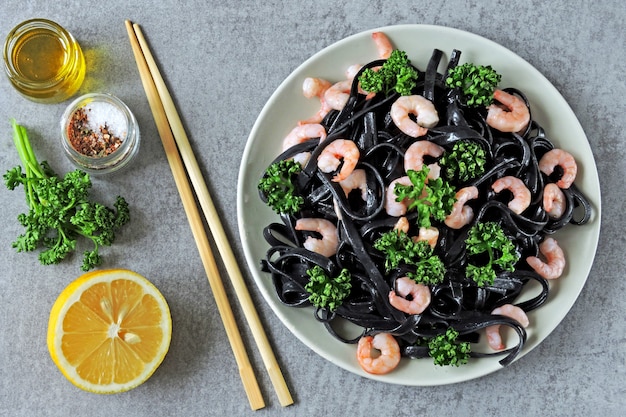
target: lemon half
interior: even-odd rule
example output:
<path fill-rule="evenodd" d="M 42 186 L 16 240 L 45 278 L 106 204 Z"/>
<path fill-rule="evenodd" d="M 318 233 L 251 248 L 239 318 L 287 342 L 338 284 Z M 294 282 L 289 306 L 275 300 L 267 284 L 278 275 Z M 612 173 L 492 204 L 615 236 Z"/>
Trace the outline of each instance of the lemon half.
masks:
<path fill-rule="evenodd" d="M 161 364 L 169 348 L 171 337 L 171 316 L 166 300 L 156 287 L 142 276 L 130 270 L 111 269 L 90 272 L 81 276 L 64 289 L 52 307 L 48 327 L 47 344 L 52 359 L 64 375 L 77 387 L 94 393 L 107 394 L 127 391 L 145 382 Z"/>

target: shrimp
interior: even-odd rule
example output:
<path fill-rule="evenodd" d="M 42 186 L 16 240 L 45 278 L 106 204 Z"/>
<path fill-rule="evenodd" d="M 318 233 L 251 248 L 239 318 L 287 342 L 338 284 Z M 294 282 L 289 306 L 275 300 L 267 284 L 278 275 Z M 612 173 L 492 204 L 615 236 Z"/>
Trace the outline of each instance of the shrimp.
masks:
<path fill-rule="evenodd" d="M 489 106 L 486 121 L 488 125 L 502 132 L 518 132 L 526 128 L 530 120 L 530 113 L 526 104 L 522 99 L 515 95 L 510 94 L 502 90 L 496 89 L 494 92 L 494 97 L 500 104 L 493 103 Z"/>
<path fill-rule="evenodd" d="M 391 118 L 399 129 L 404 133 L 412 137 L 417 137 L 425 135 L 428 128 L 434 127 L 439 121 L 438 114 L 432 102 L 422 96 L 416 95 L 410 96 L 401 96 L 392 104 L 390 112 Z M 411 114 L 416 117 L 416 121 L 413 121 L 410 116 Z"/>
<path fill-rule="evenodd" d="M 539 246 L 539 250 L 546 259 L 547 263 L 544 263 L 540 258 L 533 256 L 526 257 L 526 262 L 540 275 L 546 279 L 555 279 L 561 276 L 566 264 L 564 253 L 554 238 L 546 238 Z"/>
<path fill-rule="evenodd" d="M 360 152 L 357 146 L 353 141 L 342 139 L 337 139 L 324 148 L 318 158 L 317 164 L 319 169 L 326 174 L 337 170 L 343 161 L 340 171 L 332 178 L 332 181 L 339 182 L 346 179 L 354 170 L 360 157 Z"/>
<path fill-rule="evenodd" d="M 391 216 L 402 216 L 406 213 L 409 202 L 408 199 L 404 199 L 404 200 L 400 202 L 396 200 L 395 188 L 396 184 L 399 184 L 408 186 L 412 185 L 409 176 L 405 176 L 392 180 L 387 189 L 385 200 L 385 209 L 387 214 Z"/>
<path fill-rule="evenodd" d="M 322 142 L 326 137 L 326 132 L 324 127 L 319 124 L 301 124 L 292 129 L 292 131 L 283 139 L 283 151 L 285 151 L 291 147 L 314 138 L 319 138 Z M 304 167 L 310 158 L 311 154 L 310 152 L 302 152 L 294 155 L 293 160 L 300 163 Z"/>
<path fill-rule="evenodd" d="M 360 338 L 357 347 L 357 359 L 360 366 L 367 372 L 373 374 L 385 374 L 394 370 L 400 362 L 401 356 L 399 344 L 391 334 L 387 333 L 379 333 L 373 336 L 364 336 Z"/>
<path fill-rule="evenodd" d="M 561 177 L 556 183 L 560 188 L 565 189 L 569 188 L 575 180 L 577 173 L 577 165 L 573 156 L 569 153 L 561 149 L 556 148 L 549 151 L 543 155 L 539 162 L 539 169 L 548 176 L 552 174 L 556 166 L 560 166 L 564 172 Z"/>
<path fill-rule="evenodd" d="M 453 206 L 452 212 L 445 218 L 444 223 L 449 227 L 453 229 L 459 229 L 468 224 L 472 221 L 474 213 L 472 208 L 464 204 L 469 200 L 478 198 L 479 192 L 476 186 L 472 186 L 461 188 L 455 195 L 456 201 Z"/>
<path fill-rule="evenodd" d="M 368 193 L 366 173 L 364 169 L 355 169 L 346 179 L 339 181 L 339 183 L 347 198 L 352 190 L 357 190 L 357 189 L 361 191 L 361 198 L 365 201 L 367 198 L 367 191 Z"/>
<path fill-rule="evenodd" d="M 340 185 L 347 199 L 352 190 L 357 190 L 357 189 L 361 191 L 361 197 L 363 201 L 367 201 L 367 195 L 368 191 L 366 174 L 365 170 L 361 169 L 355 169 L 346 179 L 339 181 L 339 185 Z M 343 217 L 342 211 L 338 204 L 337 199 L 333 198 L 334 205 L 334 209 L 338 219 L 341 220 Z"/>
<path fill-rule="evenodd" d="M 394 48 L 389 39 L 383 32 L 373 32 L 371 36 L 376 46 L 378 53 L 379 59 L 388 59 L 394 49 Z"/>
<path fill-rule="evenodd" d="M 420 140 L 411 144 L 405 153 L 404 160 L 404 165 L 405 171 L 412 170 L 420 171 L 423 167 L 424 159 L 426 155 L 436 158 L 440 157 L 444 153 L 445 149 L 442 147 L 432 142 L 425 140 Z M 429 169 L 428 178 L 433 179 L 439 178 L 440 174 L 440 167 L 438 163 L 434 163 L 429 165 L 428 164 Z"/>
<path fill-rule="evenodd" d="M 379 59 L 388 59 L 394 49 L 394 48 L 389 39 L 384 33 L 380 32 L 374 32 L 371 36 L 373 40 L 376 47 Z M 353 79 L 363 66 L 362 64 L 353 64 L 346 69 L 345 74 L 347 79 Z"/>
<path fill-rule="evenodd" d="M 345 106 L 349 98 L 352 85 L 352 79 L 346 79 L 338 82 L 332 85 L 324 92 L 323 101 L 326 106 L 330 109 L 338 110 L 342 110 Z"/>
<path fill-rule="evenodd" d="M 507 189 L 513 194 L 513 199 L 508 203 L 508 207 L 516 214 L 521 214 L 530 205 L 531 199 L 531 194 L 529 190 L 523 182 L 523 181 L 518 178 L 511 176 L 505 176 L 495 181 L 492 185 L 492 189 L 497 193 Z"/>
<path fill-rule="evenodd" d="M 555 218 L 560 218 L 563 214 L 566 208 L 566 199 L 564 194 L 559 186 L 554 183 L 550 183 L 545 186 L 543 193 L 543 207 L 550 217 Z"/>
<path fill-rule="evenodd" d="M 321 106 L 320 110 L 314 115 L 308 119 L 300 121 L 297 124 L 302 125 L 312 123 L 320 123 L 331 109 L 324 100 L 324 93 L 331 87 L 331 83 L 329 81 L 319 78 L 308 77 L 304 80 L 302 88 L 303 94 L 306 98 L 319 97 Z"/>
<path fill-rule="evenodd" d="M 381 59 L 388 59 L 394 49 L 390 41 L 384 33 L 380 32 L 374 32 L 372 36 L 378 52 L 378 57 Z M 363 65 L 361 64 L 353 64 L 347 68 L 345 72 L 346 78 L 352 82 L 357 73 L 362 69 Z M 368 100 L 374 97 L 377 93 L 364 91 L 359 84 L 358 89 L 359 93 L 366 96 L 365 99 Z M 381 67 L 371 68 L 376 71 Z"/>
<path fill-rule="evenodd" d="M 329 257 L 336 253 L 338 246 L 338 235 L 336 226 L 328 220 L 319 218 L 301 218 L 296 221 L 295 229 L 302 231 L 310 231 L 319 233 L 322 239 L 318 239 L 311 236 L 307 237 L 303 245 L 306 249 L 320 254 L 324 256 Z"/>
<path fill-rule="evenodd" d="M 403 216 L 398 219 L 398 220 L 394 226 L 394 230 L 400 231 L 406 233 L 408 233 L 410 227 L 408 219 Z"/>
<path fill-rule="evenodd" d="M 320 124 L 305 124 L 298 126 L 294 127 L 288 135 L 284 138 L 283 143 L 283 151 L 284 151 L 293 146 L 304 142 L 310 139 L 315 138 L 320 138 L 320 141 L 323 141 L 326 137 L 326 131 L 324 127 Z"/>
<path fill-rule="evenodd" d="M 299 125 L 314 123 L 320 123 L 331 110 L 342 110 L 345 106 L 349 98 L 354 77 L 363 66 L 360 64 L 354 64 L 346 69 L 346 79 L 333 84 L 326 80 L 320 78 L 310 77 L 305 78 L 302 88 L 303 94 L 306 98 L 318 97 L 320 100 L 320 109 L 316 114 L 309 118 L 298 122 Z M 384 59 L 388 59 L 393 49 L 391 43 L 385 34 L 381 32 L 376 32 L 371 35 L 378 52 L 379 58 Z M 358 88 L 360 93 L 366 95 L 368 99 L 374 96 Z"/>
<path fill-rule="evenodd" d="M 522 327 L 526 328 L 529 324 L 529 320 L 524 310 L 511 304 L 505 304 L 493 310 L 491 314 L 496 315 L 502 315 L 518 321 Z M 501 325 L 492 325 L 485 328 L 489 346 L 495 350 L 503 350 L 505 346 L 502 340 L 499 330 Z"/>
<path fill-rule="evenodd" d="M 307 77 L 303 82 L 302 90 L 303 94 L 306 98 L 311 98 L 316 97 L 321 98 L 327 89 L 331 86 L 330 82 L 326 80 L 321 78 Z"/>
<path fill-rule="evenodd" d="M 353 79 L 361 69 L 363 65 L 361 64 L 353 64 L 348 67 L 345 72 L 346 78 L 350 80 L 354 80 Z"/>
<path fill-rule="evenodd" d="M 347 79 L 353 82 L 354 78 L 363 66 L 360 64 L 353 64 L 346 69 L 345 74 Z M 362 89 L 359 82 L 358 86 L 358 90 L 359 94 L 366 95 L 365 100 L 368 100 L 374 97 L 377 94 L 373 92 L 368 92 Z"/>
<path fill-rule="evenodd" d="M 413 238 L 414 241 L 425 241 L 433 248 L 435 247 L 438 241 L 439 235 L 439 230 L 435 227 L 420 227 L 418 232 L 418 236 Z"/>
<path fill-rule="evenodd" d="M 423 284 L 416 283 L 414 280 L 407 277 L 403 277 L 396 280 L 395 289 L 390 291 L 388 296 L 390 304 L 395 308 L 407 314 L 421 314 L 429 305 L 431 301 L 431 293 L 429 287 Z"/>

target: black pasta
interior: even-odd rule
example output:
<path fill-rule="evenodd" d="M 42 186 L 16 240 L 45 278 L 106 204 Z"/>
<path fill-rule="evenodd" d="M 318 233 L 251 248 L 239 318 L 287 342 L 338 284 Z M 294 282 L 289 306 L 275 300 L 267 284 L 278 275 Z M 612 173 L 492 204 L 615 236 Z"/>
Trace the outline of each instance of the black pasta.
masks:
<path fill-rule="evenodd" d="M 554 147 L 539 124 L 533 118 L 523 132 L 503 133 L 486 124 L 487 108 L 469 108 L 460 101 L 458 91 L 445 86 L 445 74 L 436 72 L 443 54 L 435 49 L 425 71 L 418 70 L 420 80 L 412 93 L 433 101 L 441 121 L 419 140 L 429 140 L 449 151 L 459 141 L 477 142 L 485 152 L 489 167 L 480 177 L 464 182 L 456 181 L 454 187 L 476 186 L 479 190 L 479 198 L 468 202 L 475 214 L 472 223 L 458 230 L 450 229 L 440 222 L 434 222 L 441 232 L 434 251 L 443 259 L 447 269 L 444 282 L 430 286 L 432 299 L 429 307 L 421 314 L 409 315 L 393 308 L 387 299 L 394 281 L 405 272 L 402 268 L 386 271 L 383 254 L 374 248 L 374 242 L 382 233 L 392 230 L 398 219 L 385 214 L 384 205 L 388 183 L 404 174 L 403 162 L 405 150 L 416 139 L 403 134 L 389 118 L 390 105 L 400 96 L 396 93 L 368 98 L 358 91 L 358 74 L 354 78 L 349 100 L 343 110 L 330 112 L 321 123 L 326 128 L 327 136 L 323 142 L 313 139 L 289 148 L 273 162 L 291 158 L 303 152 L 310 152 L 311 156 L 297 179 L 298 194 L 304 197 L 304 205 L 299 213 L 281 216 L 282 223 L 272 223 L 265 228 L 264 236 L 270 248 L 262 262 L 263 270 L 271 275 L 278 298 L 287 305 L 295 307 L 311 306 L 305 286 L 309 278 L 306 271 L 316 265 L 333 274 L 346 267 L 352 274 L 352 290 L 348 298 L 333 312 L 316 307 L 314 315 L 334 337 L 346 343 L 356 343 L 359 338 L 346 338 L 333 329 L 333 321 L 340 317 L 362 327 L 362 336 L 386 331 L 396 336 L 404 357 L 419 358 L 428 356 L 428 348 L 416 342 L 454 328 L 463 340 L 474 342 L 478 340 L 480 330 L 492 325 L 510 326 L 518 335 L 518 344 L 513 348 L 498 352 L 480 353 L 472 352 L 472 356 L 506 355 L 499 363 L 506 365 L 512 362 L 522 349 L 526 339 L 526 331 L 518 322 L 507 317 L 490 314 L 493 309 L 506 303 L 514 303 L 528 282 L 536 281 L 542 291 L 532 299 L 515 304 L 527 312 L 545 304 L 549 294 L 548 282 L 529 267 L 524 260 L 528 256 L 537 256 L 539 243 L 547 236 L 570 224 L 582 225 L 590 219 L 591 206 L 582 192 L 574 185 L 564 191 L 567 209 L 557 218 L 550 217 L 543 208 L 542 197 L 545 184 L 555 181 L 539 171 L 538 162 L 545 153 Z M 468 229 L 478 222 L 498 221 L 512 240 L 521 256 L 515 270 L 499 272 L 492 285 L 480 286 L 465 277 L 463 270 L 468 261 L 464 243 Z M 366 197 L 346 195 L 339 184 L 331 180 L 331 175 L 321 172 L 316 165 L 317 158 L 330 143 L 341 138 L 355 141 L 361 154 L 357 167 L 364 170 L 367 180 Z M 301 217 L 324 218 L 337 225 L 340 241 L 336 255 L 326 257 L 305 249 L 302 244 L 308 233 L 296 230 L 295 223 Z M 519 215 L 507 208 L 507 194 L 495 194 L 490 187 L 495 180 L 505 176 L 520 178 L 531 193 L 531 205 Z M 461 52 L 454 49 L 448 64 L 449 70 L 458 64 Z M 384 60 L 376 60 L 364 66 L 362 70 L 382 65 Z M 505 90 L 520 97 L 529 105 L 522 92 L 515 89 Z M 411 222 L 413 214 L 406 214 Z"/>

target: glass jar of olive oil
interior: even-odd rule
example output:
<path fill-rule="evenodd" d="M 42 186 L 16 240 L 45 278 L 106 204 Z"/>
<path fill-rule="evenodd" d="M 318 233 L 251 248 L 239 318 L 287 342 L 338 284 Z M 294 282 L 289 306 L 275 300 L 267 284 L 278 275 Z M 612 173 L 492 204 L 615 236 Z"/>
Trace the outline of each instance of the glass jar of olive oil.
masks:
<path fill-rule="evenodd" d="M 51 103 L 59 102 L 67 99 L 76 93 L 84 80 L 86 68 L 83 53 L 78 43 L 70 33 L 58 24 L 46 19 L 32 19 L 23 22 L 16 26 L 8 35 L 5 42 L 3 52 L 5 70 L 12 84 L 20 94 L 36 102 Z"/>

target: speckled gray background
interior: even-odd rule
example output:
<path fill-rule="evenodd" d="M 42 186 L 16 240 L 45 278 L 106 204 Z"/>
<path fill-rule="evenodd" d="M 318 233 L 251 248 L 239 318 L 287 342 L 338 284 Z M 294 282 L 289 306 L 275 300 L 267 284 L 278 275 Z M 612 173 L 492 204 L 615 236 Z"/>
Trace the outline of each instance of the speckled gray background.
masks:
<path fill-rule="evenodd" d="M 9 245 L 22 230 L 14 218 L 25 208 L 23 196 L 0 187 L 0 249 L 0 416 L 128 415 L 133 416 L 205 415 L 314 416 L 453 416 L 619 416 L 626 405 L 624 310 L 626 289 L 624 275 L 626 268 L 623 204 L 626 172 L 624 132 L 626 55 L 624 25 L 626 10 L 622 1 L 415 1 L 222 2 L 206 1 L 11 1 L 2 7 L 0 30 L 2 38 L 18 22 L 35 16 L 56 20 L 75 34 L 86 52 L 90 70 L 83 91 L 107 91 L 119 96 L 135 111 L 144 137 L 138 159 L 127 172 L 94 181 L 94 197 L 107 201 L 118 192 L 130 199 L 135 217 L 120 235 L 117 245 L 105 251 L 107 266 L 129 267 L 147 276 L 161 289 L 171 306 L 174 330 L 171 348 L 161 367 L 148 382 L 134 390 L 115 396 L 99 396 L 77 390 L 61 375 L 48 356 L 45 339 L 49 309 L 60 291 L 79 273 L 76 261 L 43 268 L 32 254 L 16 254 Z M 249 409 L 228 344 L 143 91 L 124 27 L 127 18 L 142 24 L 173 93 L 237 256 L 243 262 L 236 220 L 236 182 L 240 160 L 249 131 L 266 100 L 285 77 L 310 55 L 348 35 L 389 24 L 422 23 L 442 25 L 470 31 L 502 44 L 530 62 L 557 87 L 574 110 L 588 136 L 598 166 L 603 201 L 602 228 L 597 256 L 585 288 L 564 321 L 540 346 L 505 370 L 462 384 L 425 388 L 386 385 L 353 375 L 322 359 L 296 339 L 279 321 L 253 286 L 251 292 L 296 402 L 286 409 L 279 405 L 258 353 L 251 348 L 251 359 L 258 372 L 267 406 L 255 413 Z M 42 106 L 19 97 L 3 75 L 0 79 L 0 165 L 3 171 L 17 164 L 8 118 L 14 117 L 29 127 L 38 152 L 61 172 L 71 168 L 58 145 L 57 123 L 66 103 Z M 252 346 L 252 335 L 244 328 L 243 339 Z M 241 310 L 235 305 L 235 314 L 242 319 Z"/>

